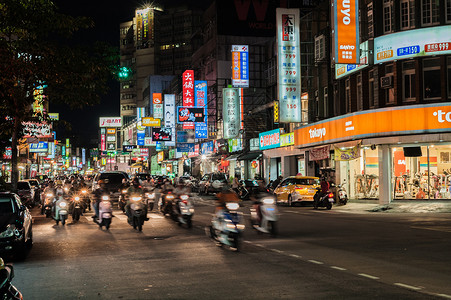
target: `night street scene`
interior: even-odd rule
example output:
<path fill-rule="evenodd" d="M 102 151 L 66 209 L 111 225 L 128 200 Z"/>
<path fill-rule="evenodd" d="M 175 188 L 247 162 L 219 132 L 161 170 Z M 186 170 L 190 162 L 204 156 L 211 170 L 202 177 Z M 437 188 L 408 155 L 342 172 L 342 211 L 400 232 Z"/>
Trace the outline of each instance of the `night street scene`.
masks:
<path fill-rule="evenodd" d="M 0 300 L 124 299 L 451 299 L 451 0 L 108 0 L 0 0 Z"/>

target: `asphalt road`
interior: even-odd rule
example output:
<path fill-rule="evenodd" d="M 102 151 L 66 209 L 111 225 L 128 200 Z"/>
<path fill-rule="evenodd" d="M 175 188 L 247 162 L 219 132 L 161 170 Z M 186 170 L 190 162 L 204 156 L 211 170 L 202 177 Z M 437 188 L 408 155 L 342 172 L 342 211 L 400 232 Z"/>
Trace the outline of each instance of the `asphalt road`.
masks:
<path fill-rule="evenodd" d="M 309 207 L 279 207 L 281 214 L 278 238 L 258 234 L 249 227 L 245 230 L 243 247 L 239 253 L 217 246 L 204 234 L 204 228 L 210 221 L 214 203 L 211 197 L 195 198 L 196 210 L 192 229 L 181 228 L 172 221 L 155 212 L 150 213 L 150 221 L 145 223 L 142 233 L 135 231 L 127 224 L 125 216 L 118 210 L 109 231 L 100 230 L 87 213 L 77 224 L 70 223 L 63 227 L 33 211 L 34 246 L 26 260 L 14 262 L 15 276 L 13 282 L 23 294 L 25 299 L 274 299 L 278 298 L 295 299 L 451 299 L 451 257 L 451 214 L 421 214 L 349 213 L 335 208 L 330 211 L 316 211 Z M 242 211 L 247 215 L 249 211 L 245 206 Z"/>

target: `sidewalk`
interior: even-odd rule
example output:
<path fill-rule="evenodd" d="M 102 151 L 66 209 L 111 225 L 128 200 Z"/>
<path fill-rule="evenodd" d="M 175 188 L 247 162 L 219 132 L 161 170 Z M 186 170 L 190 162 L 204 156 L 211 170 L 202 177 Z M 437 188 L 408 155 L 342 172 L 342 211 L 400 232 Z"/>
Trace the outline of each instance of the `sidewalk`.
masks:
<path fill-rule="evenodd" d="M 337 205 L 332 208 L 334 210 L 352 213 L 451 213 L 451 201 L 395 201 L 387 205 L 381 205 L 376 202 L 372 203 L 364 202 L 351 201 L 346 204 L 348 205 L 341 206 Z"/>

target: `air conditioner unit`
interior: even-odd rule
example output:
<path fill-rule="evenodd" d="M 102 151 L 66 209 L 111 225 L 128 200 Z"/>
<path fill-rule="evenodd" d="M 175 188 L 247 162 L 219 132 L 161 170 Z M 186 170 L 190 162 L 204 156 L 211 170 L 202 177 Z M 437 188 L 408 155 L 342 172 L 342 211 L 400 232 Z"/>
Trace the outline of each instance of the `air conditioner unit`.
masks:
<path fill-rule="evenodd" d="M 393 87 L 393 76 L 383 76 L 385 77 L 381 77 L 380 81 L 381 85 L 381 88 L 387 89 Z"/>

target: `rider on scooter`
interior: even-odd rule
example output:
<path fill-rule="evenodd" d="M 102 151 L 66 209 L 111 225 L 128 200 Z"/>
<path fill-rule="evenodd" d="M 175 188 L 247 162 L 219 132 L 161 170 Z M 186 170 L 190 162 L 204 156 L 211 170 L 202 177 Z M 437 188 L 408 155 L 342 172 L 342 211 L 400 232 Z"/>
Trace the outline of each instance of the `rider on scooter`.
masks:
<path fill-rule="evenodd" d="M 138 195 L 142 197 L 144 196 L 144 192 L 140 185 L 139 177 L 135 177 L 132 181 L 132 185 L 128 188 L 127 193 L 127 203 L 125 206 L 125 211 L 128 218 L 129 224 L 131 221 L 131 213 L 130 209 L 131 204 L 131 200 L 130 200 L 133 195 Z M 144 215 L 146 216 L 145 221 L 150 220 L 147 216 L 147 205 L 144 205 Z"/>
<path fill-rule="evenodd" d="M 94 220 L 98 219 L 99 213 L 99 205 L 102 200 L 102 196 L 108 194 L 108 191 L 106 187 L 105 183 L 106 182 L 102 179 L 98 181 L 98 186 L 100 187 L 96 189 L 93 194 L 93 202 L 92 202 L 94 209 L 95 214 L 93 217 Z"/>
<path fill-rule="evenodd" d="M 323 175 L 321 178 L 321 188 L 320 192 L 316 193 L 314 197 L 314 201 L 317 202 L 319 202 L 322 197 L 328 193 L 329 193 L 330 187 L 330 185 L 328 181 L 327 181 L 325 176 Z"/>
<path fill-rule="evenodd" d="M 262 199 L 268 196 L 271 196 L 267 191 L 264 180 L 259 180 L 258 183 L 258 189 L 257 194 L 256 194 L 250 197 L 253 202 L 253 207 L 256 209 L 258 218 L 258 225 L 261 226 L 262 215 L 261 208 L 261 199 Z"/>
<path fill-rule="evenodd" d="M 46 196 L 47 194 L 51 194 L 55 196 L 54 197 L 56 196 L 56 189 L 53 181 L 50 181 L 47 187 L 43 190 L 41 198 L 41 215 L 45 214 L 44 213 L 45 204 Z M 52 201 L 53 203 L 53 198 Z"/>

